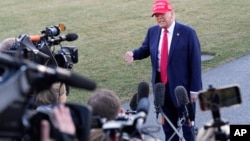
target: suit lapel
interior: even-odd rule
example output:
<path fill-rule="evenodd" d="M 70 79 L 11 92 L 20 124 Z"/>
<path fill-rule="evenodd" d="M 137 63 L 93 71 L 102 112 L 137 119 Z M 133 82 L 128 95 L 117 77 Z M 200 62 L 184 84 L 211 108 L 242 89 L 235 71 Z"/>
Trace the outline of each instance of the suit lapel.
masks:
<path fill-rule="evenodd" d="M 169 58 L 168 62 L 170 62 L 173 55 L 175 49 L 177 45 L 177 43 L 179 39 L 180 35 L 181 37 L 181 32 L 179 23 L 177 22 L 176 22 L 173 33 L 172 40 L 170 47 L 169 57 L 167 58 Z"/>

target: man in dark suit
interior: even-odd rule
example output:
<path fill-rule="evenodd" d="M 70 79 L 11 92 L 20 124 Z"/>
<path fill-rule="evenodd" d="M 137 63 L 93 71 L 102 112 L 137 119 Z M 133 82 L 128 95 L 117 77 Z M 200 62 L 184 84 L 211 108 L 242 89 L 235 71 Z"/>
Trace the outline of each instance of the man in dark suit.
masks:
<path fill-rule="evenodd" d="M 189 26 L 180 23 L 175 20 L 175 15 L 174 10 L 170 2 L 165 0 L 156 0 L 153 5 L 152 11 L 153 11 L 152 17 L 155 17 L 156 21 L 158 25 L 151 26 L 148 30 L 144 40 L 142 43 L 141 47 L 125 53 L 125 61 L 129 63 L 133 62 L 135 60 L 140 60 L 146 58 L 150 56 L 151 60 L 152 70 L 152 79 L 151 81 L 153 86 L 157 83 L 161 82 L 161 83 L 165 84 L 166 89 L 165 94 L 165 100 L 164 105 L 162 109 L 164 113 L 171 122 L 171 123 L 177 127 L 177 122 L 179 117 L 180 109 L 179 105 L 178 105 L 175 93 L 175 88 L 178 86 L 184 86 L 188 93 L 188 97 L 191 103 L 187 106 L 191 113 L 190 119 L 194 122 L 195 108 L 195 103 L 197 100 L 197 92 L 202 89 L 202 80 L 201 75 L 202 71 L 201 66 L 201 49 L 198 37 L 195 30 Z M 164 133 L 165 133 L 166 141 L 170 139 L 175 141 L 179 141 L 179 137 L 175 134 L 173 138 L 171 137 L 175 132 L 168 122 L 166 122 L 166 118 L 162 121 Z M 183 134 L 186 141 L 191 141 L 195 140 L 195 138 L 191 127 L 190 122 L 186 122 L 186 124 L 182 126 Z M 164 43 L 166 47 L 167 45 L 166 50 L 162 50 Z M 163 55 L 165 51 L 167 54 Z M 165 59 L 165 61 L 161 60 Z"/>

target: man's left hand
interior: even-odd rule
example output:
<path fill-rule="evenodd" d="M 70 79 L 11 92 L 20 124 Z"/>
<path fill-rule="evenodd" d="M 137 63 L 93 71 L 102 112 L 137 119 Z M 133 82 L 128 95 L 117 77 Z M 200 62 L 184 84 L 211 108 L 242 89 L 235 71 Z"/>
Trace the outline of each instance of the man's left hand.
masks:
<path fill-rule="evenodd" d="M 192 94 L 191 92 L 190 96 L 190 100 L 191 104 L 192 102 L 196 102 L 198 99 L 198 94 Z"/>

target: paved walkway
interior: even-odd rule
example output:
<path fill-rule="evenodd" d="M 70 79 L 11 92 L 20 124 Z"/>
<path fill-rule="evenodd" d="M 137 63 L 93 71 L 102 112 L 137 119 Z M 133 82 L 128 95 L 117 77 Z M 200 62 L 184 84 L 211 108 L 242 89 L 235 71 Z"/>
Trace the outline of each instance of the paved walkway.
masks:
<path fill-rule="evenodd" d="M 233 84 L 238 84 L 240 87 L 242 102 L 241 104 L 237 106 L 221 108 L 220 110 L 221 116 L 222 118 L 227 120 L 231 124 L 250 124 L 250 110 L 249 112 L 250 106 L 250 55 L 248 55 L 243 57 L 215 68 L 202 74 L 203 84 L 203 89 L 207 89 L 209 85 L 213 85 L 215 88 Z M 202 127 L 207 121 L 212 120 L 212 116 L 211 111 L 201 111 L 199 107 L 199 100 L 197 103 L 196 124 L 198 128 Z M 150 94 L 149 98 L 151 102 L 150 110 L 147 119 L 146 125 L 157 125 L 157 122 L 156 117 L 154 111 L 153 96 L 154 95 Z M 164 134 L 162 130 L 161 131 L 153 134 L 155 136 L 161 140 L 163 141 L 164 139 Z M 128 103 L 126 103 L 122 106 L 126 109 L 130 109 Z"/>

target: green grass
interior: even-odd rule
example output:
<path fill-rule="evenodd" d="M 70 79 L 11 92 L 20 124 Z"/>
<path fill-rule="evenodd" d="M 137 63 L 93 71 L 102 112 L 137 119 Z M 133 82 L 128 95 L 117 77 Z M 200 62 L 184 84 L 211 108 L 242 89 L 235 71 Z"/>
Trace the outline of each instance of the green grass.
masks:
<path fill-rule="evenodd" d="M 82 75 L 93 79 L 97 82 L 98 88 L 107 88 L 115 91 L 123 102 L 128 101 L 137 90 L 137 86 L 140 81 L 146 81 L 150 83 L 151 68 L 149 59 L 134 62 L 133 64 L 126 64 L 123 58 L 126 51 L 139 47 L 146 33 L 148 27 L 155 23 L 155 19 L 150 16 L 152 4 L 154 0 L 75 0 L 68 1 L 64 0 L 55 0 L 51 1 L 47 0 L 38 1 L 32 0 L 10 0 L 6 1 L 2 1 L 0 5 L 0 19 L 1 17 L 0 39 L 17 36 L 21 34 L 26 34 L 30 35 L 39 34 L 46 26 L 55 25 L 59 23 L 63 23 L 67 26 L 66 31 L 60 33 L 63 35 L 70 32 L 76 32 L 79 36 L 78 40 L 70 43 L 64 42 L 63 45 L 74 45 L 78 47 L 79 51 L 79 62 L 74 65 L 74 71 Z M 171 0 L 176 12 L 176 20 L 187 24 L 195 28 L 199 37 L 201 44 L 203 53 L 214 55 L 214 59 L 202 63 L 203 70 L 205 71 L 250 53 L 249 45 L 250 31 L 250 0 L 244 0 L 239 1 L 231 0 L 224 1 L 218 0 L 209 1 L 199 0 Z M 69 101 L 80 103 L 85 103 L 91 92 L 86 90 L 72 88 Z"/>

